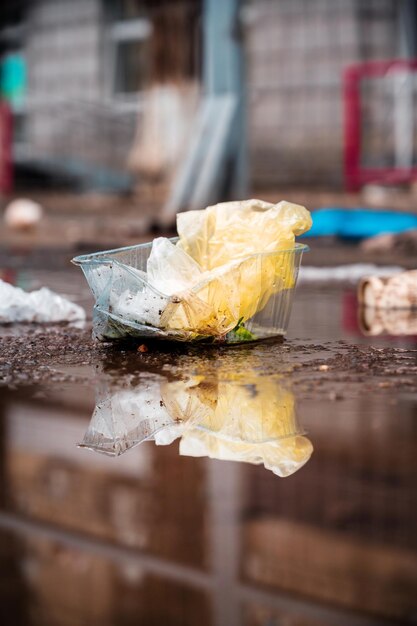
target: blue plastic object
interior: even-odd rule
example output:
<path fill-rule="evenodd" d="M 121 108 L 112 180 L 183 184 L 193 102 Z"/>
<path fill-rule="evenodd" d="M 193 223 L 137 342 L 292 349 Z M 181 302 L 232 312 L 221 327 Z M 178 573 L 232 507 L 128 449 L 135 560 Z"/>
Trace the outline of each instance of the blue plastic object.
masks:
<path fill-rule="evenodd" d="M 417 228 L 417 215 L 410 213 L 403 213 L 391 211 L 374 210 L 362 208 L 352 209 L 330 207 L 317 210 L 312 213 L 313 223 L 313 227 L 302 237 L 337 236 L 344 239 L 362 239 L 385 233 L 399 233 L 410 229 Z"/>

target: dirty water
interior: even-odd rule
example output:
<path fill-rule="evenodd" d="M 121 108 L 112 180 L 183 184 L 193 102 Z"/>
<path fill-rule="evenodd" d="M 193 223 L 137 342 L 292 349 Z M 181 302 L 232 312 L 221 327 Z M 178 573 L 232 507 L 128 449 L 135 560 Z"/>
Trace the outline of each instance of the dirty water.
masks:
<path fill-rule="evenodd" d="M 246 626 L 308 626 L 417 623 L 417 493 L 417 337 L 363 334 L 353 288 L 340 286 L 328 288 L 307 286 L 298 291 L 287 341 L 249 346 L 207 349 L 148 345 L 145 352 L 137 352 L 137 346 L 92 344 L 89 324 L 84 328 L 4 328 L 1 334 L 0 393 L 1 497 L 0 505 L 1 605 L 2 624 L 24 625 L 115 624 Z M 72 277 L 66 287 L 87 307 L 88 295 Z M 59 283 L 51 272 L 49 287 Z"/>

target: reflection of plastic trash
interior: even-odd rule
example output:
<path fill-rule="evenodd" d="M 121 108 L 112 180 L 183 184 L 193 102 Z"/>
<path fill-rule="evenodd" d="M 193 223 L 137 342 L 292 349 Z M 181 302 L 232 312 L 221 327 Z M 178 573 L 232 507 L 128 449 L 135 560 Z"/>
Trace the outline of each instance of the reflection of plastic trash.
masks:
<path fill-rule="evenodd" d="M 279 377 L 264 377 L 248 371 L 235 380 L 228 380 L 226 373 L 213 379 L 199 375 L 194 376 L 187 380 L 169 381 L 161 377 L 146 378 L 138 387 L 110 391 L 99 400 L 81 446 L 116 457 L 146 440 L 154 440 L 157 445 L 168 445 L 179 438 L 179 452 L 183 456 L 205 457 L 256 464 L 261 464 L 278 476 L 288 476 L 302 467 L 312 455 L 313 446 L 300 427 L 295 413 L 293 393 L 284 387 Z"/>
<path fill-rule="evenodd" d="M 38 290 L 28 293 L 19 288 L 0 280 L 0 323 L 28 322 L 45 323 L 72 322 L 85 320 L 85 313 L 84 309 L 68 300 L 44 287 Z"/>
<path fill-rule="evenodd" d="M 288 325 L 295 285 L 303 252 L 309 249 L 306 245 L 296 244 L 289 249 L 266 253 L 254 254 L 238 259 L 227 265 L 201 274 L 201 280 L 188 289 L 185 283 L 182 290 L 174 294 L 164 285 L 155 286 L 150 283 L 148 262 L 152 249 L 152 243 L 76 257 L 72 262 L 81 266 L 96 300 L 94 311 L 94 331 L 97 338 L 147 337 L 162 338 L 181 341 L 203 340 L 227 342 L 247 341 L 285 335 Z M 186 276 L 189 269 L 184 266 L 182 276 Z"/>

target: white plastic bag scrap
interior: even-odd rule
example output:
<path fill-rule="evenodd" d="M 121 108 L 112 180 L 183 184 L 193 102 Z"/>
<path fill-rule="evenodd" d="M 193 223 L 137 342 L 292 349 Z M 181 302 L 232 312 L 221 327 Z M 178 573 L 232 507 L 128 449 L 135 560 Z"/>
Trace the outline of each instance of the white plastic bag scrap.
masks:
<path fill-rule="evenodd" d="M 168 239 L 161 237 L 154 240 L 151 253 L 147 262 L 147 273 L 148 283 L 162 293 L 168 295 L 173 295 L 191 288 L 196 284 L 202 276 L 202 272 L 199 264 L 180 248 L 176 246 Z"/>
<path fill-rule="evenodd" d="M 43 323 L 66 322 L 83 321 L 86 317 L 84 309 L 44 287 L 36 291 L 28 293 L 19 288 L 0 280 L 0 323 L 29 322 Z"/>
<path fill-rule="evenodd" d="M 304 207 L 283 201 L 275 205 L 258 200 L 221 203 L 201 211 L 191 211 L 177 215 L 177 227 L 180 240 L 176 246 L 166 238 L 155 238 L 147 264 L 147 288 L 136 295 L 125 291 L 112 306 L 117 315 L 170 332 L 174 331 L 189 336 L 205 335 L 223 336 L 237 326 L 239 320 L 246 321 L 263 308 L 274 293 L 294 286 L 293 260 L 291 255 L 258 258 L 252 255 L 268 252 L 277 252 L 294 247 L 295 237 L 309 229 L 312 223 L 310 214 Z"/>
<path fill-rule="evenodd" d="M 112 274 L 113 283 L 117 283 L 123 285 L 121 292 L 110 290 L 110 299 L 109 304 L 111 309 L 115 315 L 124 320 L 129 320 L 153 327 L 158 327 L 162 313 L 168 305 L 169 300 L 169 296 L 160 293 L 149 287 L 148 277 L 146 273 L 129 266 L 127 275 L 125 267 L 116 264 L 109 270 Z"/>

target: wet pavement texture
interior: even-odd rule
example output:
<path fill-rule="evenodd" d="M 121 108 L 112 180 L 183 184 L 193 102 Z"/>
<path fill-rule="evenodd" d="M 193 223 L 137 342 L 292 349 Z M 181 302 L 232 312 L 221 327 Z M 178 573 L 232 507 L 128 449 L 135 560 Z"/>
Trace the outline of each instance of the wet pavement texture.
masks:
<path fill-rule="evenodd" d="M 205 348 L 146 343 L 146 351 L 138 351 L 139 344 L 94 344 L 90 328 L 7 326 L 0 329 L 0 437 L 1 453 L 0 528 L 0 616 L 2 625 L 119 625 L 302 626 L 417 623 L 417 342 L 415 336 L 370 335 L 358 311 L 354 287 L 347 285 L 303 285 L 298 289 L 287 339 L 283 342 Z M 48 285 L 91 309 L 92 301 L 77 271 L 64 273 L 43 269 L 15 272 L 13 281 L 27 288 Z"/>

